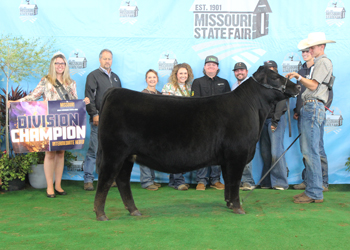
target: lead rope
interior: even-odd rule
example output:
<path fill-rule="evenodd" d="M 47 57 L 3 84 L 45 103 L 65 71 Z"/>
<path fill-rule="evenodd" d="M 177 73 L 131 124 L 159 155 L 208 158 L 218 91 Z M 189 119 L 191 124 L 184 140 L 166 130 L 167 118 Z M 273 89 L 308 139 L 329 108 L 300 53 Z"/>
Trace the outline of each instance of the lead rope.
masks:
<path fill-rule="evenodd" d="M 290 103 L 288 98 L 287 103 L 287 111 L 288 117 L 289 123 L 288 121 L 289 129 L 289 137 L 292 137 L 291 125 L 291 121 L 290 108 Z"/>

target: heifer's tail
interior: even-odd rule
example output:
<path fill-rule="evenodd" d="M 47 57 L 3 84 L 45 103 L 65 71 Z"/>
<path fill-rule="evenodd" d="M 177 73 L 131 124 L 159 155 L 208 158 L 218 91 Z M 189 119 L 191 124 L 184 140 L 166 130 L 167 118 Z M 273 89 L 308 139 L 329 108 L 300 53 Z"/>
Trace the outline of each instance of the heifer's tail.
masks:
<path fill-rule="evenodd" d="M 111 94 L 114 89 L 117 89 L 113 87 L 113 88 L 108 89 L 105 93 L 103 97 L 102 103 L 99 112 L 99 113 L 100 118 L 103 112 L 103 108 L 106 100 Z M 96 158 L 96 172 L 99 174 L 100 169 L 99 169 L 101 158 L 102 160 L 102 150 L 100 146 L 98 146 L 98 148 Z M 102 144 L 101 143 L 99 137 L 98 140 L 98 145 Z M 97 133 L 100 134 L 100 133 L 101 132 Z"/>
<path fill-rule="evenodd" d="M 109 88 L 104 94 L 101 106 L 99 111 L 99 115 L 101 115 L 103 110 L 104 104 L 107 98 L 110 96 L 112 91 L 116 89 L 114 86 L 113 88 Z"/>

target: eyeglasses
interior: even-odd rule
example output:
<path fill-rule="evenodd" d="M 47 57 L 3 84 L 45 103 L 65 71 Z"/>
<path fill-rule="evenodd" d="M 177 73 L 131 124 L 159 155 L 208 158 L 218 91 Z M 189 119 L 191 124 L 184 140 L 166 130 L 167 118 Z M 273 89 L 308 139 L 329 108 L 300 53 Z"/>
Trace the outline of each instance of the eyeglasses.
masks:
<path fill-rule="evenodd" d="M 61 65 L 62 66 L 67 64 L 65 63 L 55 63 L 55 65 Z"/>
<path fill-rule="evenodd" d="M 302 53 L 309 53 L 309 51 L 302 51 Z"/>

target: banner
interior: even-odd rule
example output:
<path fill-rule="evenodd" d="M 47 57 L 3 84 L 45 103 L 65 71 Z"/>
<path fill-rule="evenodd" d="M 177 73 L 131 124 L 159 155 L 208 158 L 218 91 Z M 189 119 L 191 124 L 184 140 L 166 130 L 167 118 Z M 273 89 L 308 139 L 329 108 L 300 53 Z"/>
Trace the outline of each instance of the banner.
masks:
<path fill-rule="evenodd" d="M 14 151 L 18 153 L 65 150 L 76 149 L 82 149 L 85 141 L 86 131 L 86 110 L 84 100 L 63 100 L 61 101 L 43 101 L 21 102 L 12 102 L 10 106 L 9 115 L 9 120 L 11 139 Z"/>
<path fill-rule="evenodd" d="M 175 64 L 186 62 L 191 66 L 195 78 L 203 77 L 204 58 L 209 55 L 218 56 L 220 72 L 218 76 L 227 80 L 231 86 L 237 81 L 232 70 L 236 62 L 243 62 L 247 65 L 249 78 L 266 60 L 273 60 L 277 63 L 279 73 L 283 75 L 293 71 L 298 71 L 304 62 L 301 52 L 297 48 L 298 43 L 312 32 L 324 32 L 327 39 L 336 40 L 335 44 L 327 44 L 325 54 L 332 60 L 335 78 L 334 99 L 330 109 L 333 113 L 327 111 L 327 121 L 324 134 L 324 143 L 329 165 L 329 184 L 350 183 L 350 172 L 345 170 L 345 163 L 350 155 L 350 112 L 349 91 L 350 93 L 348 57 L 350 50 L 349 14 L 350 2 L 342 0 L 295 0 L 291 1 L 271 0 L 138 0 L 63 0 L 59 1 L 59 19 L 57 15 L 57 1 L 37 0 L 1 0 L 0 19 L 3 34 L 28 38 L 54 38 L 56 49 L 64 53 L 67 59 L 72 79 L 76 81 L 78 97 L 83 97 L 87 75 L 100 66 L 99 54 L 102 49 L 110 49 L 113 53 L 112 71 L 119 76 L 123 88 L 140 91 L 146 88 L 145 73 L 150 69 L 157 70 L 159 77 L 159 82 L 156 87 L 160 92 L 168 80 Z M 285 155 L 289 170 L 289 184 L 301 183 L 301 173 L 304 167 L 298 140 Z M 261 179 L 262 164 L 259 142 L 253 162 L 253 176 L 256 183 Z M 283 147 L 287 148 L 299 133 L 297 120 L 292 119 L 292 138 L 286 130 Z M 73 152 L 82 162 L 88 152 L 90 129 L 88 125 L 86 142 L 83 148 Z M 24 90 L 32 91 L 41 79 L 33 79 L 20 85 Z M 74 171 L 67 173 L 67 179 L 83 180 L 83 171 Z M 131 177 L 131 181 L 139 181 L 139 166 L 135 164 Z M 168 174 L 156 172 L 156 181 L 168 182 Z M 290 98 L 290 113 L 294 115 L 295 98 Z M 186 181 L 196 183 L 193 172 L 187 174 Z M 1 87 L 5 87 L 4 82 L 0 82 Z M 243 109 L 247 108 L 243 106 L 234 108 Z M 80 164 L 76 169 L 83 169 Z"/>

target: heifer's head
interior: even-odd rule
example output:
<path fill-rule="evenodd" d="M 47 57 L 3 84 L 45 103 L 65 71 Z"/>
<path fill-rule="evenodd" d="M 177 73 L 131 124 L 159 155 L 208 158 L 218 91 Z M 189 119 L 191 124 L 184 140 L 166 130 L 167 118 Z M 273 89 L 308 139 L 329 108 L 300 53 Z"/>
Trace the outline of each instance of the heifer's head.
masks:
<path fill-rule="evenodd" d="M 279 91 L 284 94 L 287 98 L 292 97 L 296 97 L 300 92 L 300 86 L 296 84 L 295 84 L 287 78 L 286 78 L 265 66 L 260 66 L 258 70 L 253 74 L 252 78 L 257 82 L 267 88 L 272 89 Z"/>

